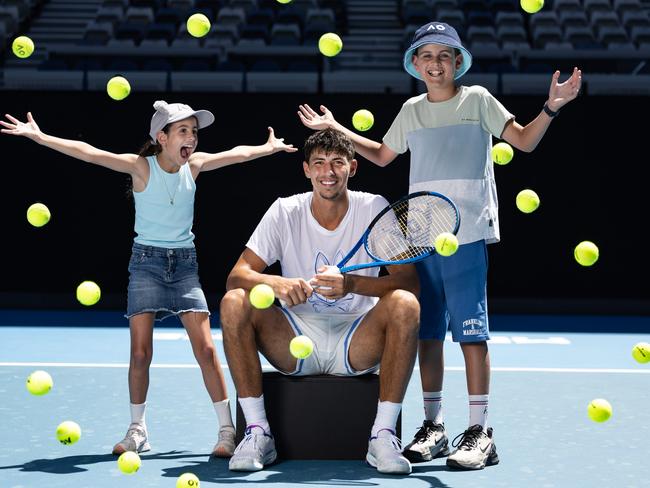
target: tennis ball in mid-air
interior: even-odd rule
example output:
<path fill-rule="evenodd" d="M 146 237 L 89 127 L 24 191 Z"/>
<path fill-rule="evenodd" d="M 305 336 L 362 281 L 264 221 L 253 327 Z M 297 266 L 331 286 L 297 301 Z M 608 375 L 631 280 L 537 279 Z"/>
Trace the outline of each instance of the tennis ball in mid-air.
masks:
<path fill-rule="evenodd" d="M 644 364 L 650 362 L 650 343 L 640 342 L 635 345 L 632 350 L 632 355 L 635 360 L 640 363 Z"/>
<path fill-rule="evenodd" d="M 89 306 L 96 304 L 99 300 L 101 296 L 101 291 L 98 285 L 91 281 L 85 281 L 78 285 L 76 292 L 76 297 L 79 302 L 84 305 Z"/>
<path fill-rule="evenodd" d="M 318 47 L 321 53 L 326 56 L 331 57 L 336 56 L 341 51 L 343 44 L 341 38 L 337 34 L 333 33 L 324 33 L 320 38 L 318 43 Z"/>
<path fill-rule="evenodd" d="M 544 5 L 544 0 L 520 0 L 521 7 L 525 12 L 530 13 L 535 13 L 542 9 Z"/>
<path fill-rule="evenodd" d="M 591 266 L 598 260 L 599 256 L 599 249 L 593 242 L 589 241 L 582 241 L 575 247 L 574 252 L 574 258 L 580 265 L 585 266 Z"/>
<path fill-rule="evenodd" d="M 33 226 L 37 227 L 41 227 L 48 223 L 51 217 L 51 214 L 47 206 L 41 203 L 34 203 L 28 208 L 27 213 L 27 219 L 29 223 Z"/>
<path fill-rule="evenodd" d="M 607 400 L 598 398 L 591 401 L 588 406 L 588 414 L 591 419 L 596 422 L 605 422 L 611 417 L 612 413 L 612 406 Z"/>
<path fill-rule="evenodd" d="M 139 456 L 136 452 L 130 451 L 126 451 L 120 455 L 117 461 L 118 467 L 120 471 L 126 474 L 133 474 L 138 471 L 141 465 L 141 460 Z"/>
<path fill-rule="evenodd" d="M 519 210 L 524 213 L 532 213 L 538 208 L 540 204 L 540 200 L 538 195 L 532 189 L 526 189 L 519 192 L 516 198 L 516 205 Z"/>
<path fill-rule="evenodd" d="M 491 152 L 492 159 L 494 163 L 501 165 L 507 164 L 512 160 L 514 153 L 513 149 L 508 143 L 502 142 L 493 145 Z"/>
<path fill-rule="evenodd" d="M 200 487 L 200 482 L 196 475 L 192 473 L 183 473 L 177 480 L 176 484 L 176 488 L 196 488 Z"/>
<path fill-rule="evenodd" d="M 76 422 L 70 421 L 65 421 L 57 426 L 56 432 L 56 436 L 59 441 L 60 442 L 65 445 L 75 444 L 81 437 L 81 431 L 80 427 Z"/>
<path fill-rule="evenodd" d="M 211 25 L 210 21 L 206 15 L 199 13 L 197 13 L 190 16 L 187 21 L 187 31 L 193 36 L 198 38 L 203 37 L 210 31 Z"/>
<path fill-rule="evenodd" d="M 312 340 L 308 337 L 304 335 L 300 335 L 293 338 L 290 342 L 289 347 L 291 355 L 298 359 L 304 359 L 311 355 L 313 351 L 314 345 Z"/>
<path fill-rule="evenodd" d="M 25 36 L 16 37 L 12 43 L 12 50 L 15 55 L 20 58 L 26 58 L 30 56 L 33 52 L 35 48 L 33 41 L 29 37 Z"/>
<path fill-rule="evenodd" d="M 374 115 L 368 110 L 364 109 L 360 109 L 353 114 L 352 121 L 354 128 L 359 131 L 367 131 L 373 126 L 374 122 Z"/>
<path fill-rule="evenodd" d="M 447 232 L 443 232 L 436 237 L 434 242 L 434 246 L 438 254 L 442 256 L 450 256 L 454 254 L 458 249 L 459 245 L 457 238 L 453 233 Z"/>
<path fill-rule="evenodd" d="M 130 94 L 131 88 L 129 81 L 125 78 L 121 76 L 115 76 L 108 81 L 106 89 L 109 96 L 113 99 L 119 101 L 124 99 Z"/>
<path fill-rule="evenodd" d="M 28 377 L 26 381 L 26 387 L 29 392 L 34 395 L 39 396 L 47 394 L 53 386 L 53 381 L 51 375 L 45 371 L 38 370 L 31 373 Z"/>
<path fill-rule="evenodd" d="M 287 4 L 291 2 L 293 0 L 277 0 L 278 3 L 283 4 Z"/>
<path fill-rule="evenodd" d="M 275 296 L 272 287 L 266 284 L 261 283 L 261 284 L 256 285 L 250 290 L 249 297 L 250 302 L 252 306 L 258 309 L 265 309 L 271 306 L 275 300 Z"/>

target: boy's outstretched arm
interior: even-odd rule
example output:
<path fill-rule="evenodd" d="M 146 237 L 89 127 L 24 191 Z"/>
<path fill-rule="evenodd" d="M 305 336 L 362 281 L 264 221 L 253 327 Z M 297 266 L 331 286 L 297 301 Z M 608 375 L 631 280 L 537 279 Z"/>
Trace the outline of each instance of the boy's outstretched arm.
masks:
<path fill-rule="evenodd" d="M 299 105 L 298 116 L 303 124 L 310 129 L 317 130 L 328 128 L 336 129 L 350 137 L 354 144 L 356 151 L 368 160 L 379 166 L 386 166 L 396 158 L 397 154 L 385 145 L 364 137 L 350 130 L 336 121 L 331 111 L 327 109 L 324 105 L 320 105 L 320 110 L 324 114 L 320 115 L 307 104 Z"/>
<path fill-rule="evenodd" d="M 502 134 L 501 138 L 522 151 L 529 152 L 534 150 L 544 135 L 549 126 L 553 117 L 549 116 L 543 109 L 536 118 L 524 127 L 513 120 L 512 122 L 507 124 Z M 561 72 L 557 71 L 553 74 L 549 91 L 549 97 L 546 103 L 546 107 L 553 112 L 557 112 L 565 105 L 577 97 L 581 86 L 581 70 L 574 68 L 572 75 L 564 83 L 557 83 Z"/>
<path fill-rule="evenodd" d="M 190 164 L 199 166 L 201 172 L 213 170 L 229 165 L 246 161 L 273 154 L 280 151 L 291 152 L 299 150 L 291 144 L 284 144 L 284 138 L 276 138 L 272 127 L 268 127 L 269 135 L 266 143 L 258 146 L 237 146 L 229 150 L 211 154 L 211 153 L 198 152 L 192 155 Z"/>
<path fill-rule="evenodd" d="M 0 120 L 0 124 L 4 127 L 1 132 L 7 134 L 26 137 L 40 144 L 77 159 L 103 166 L 116 171 L 133 175 L 137 173 L 137 164 L 138 156 L 134 154 L 116 154 L 96 148 L 82 141 L 59 138 L 41 132 L 30 111 L 27 115 L 27 122 L 23 122 L 8 114 L 4 114 L 8 121 Z"/>

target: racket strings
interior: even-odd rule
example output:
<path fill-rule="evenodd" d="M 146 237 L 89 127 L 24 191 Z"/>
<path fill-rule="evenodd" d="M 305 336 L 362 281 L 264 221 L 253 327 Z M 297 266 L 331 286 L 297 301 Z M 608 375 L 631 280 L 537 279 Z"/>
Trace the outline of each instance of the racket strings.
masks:
<path fill-rule="evenodd" d="M 453 205 L 445 199 L 431 195 L 421 195 L 395 203 L 389 211 L 380 217 L 371 229 L 367 239 L 367 246 L 369 253 L 377 259 L 385 261 L 398 261 L 412 259 L 431 253 L 436 237 L 443 232 L 454 232 L 458 218 L 457 212 Z"/>

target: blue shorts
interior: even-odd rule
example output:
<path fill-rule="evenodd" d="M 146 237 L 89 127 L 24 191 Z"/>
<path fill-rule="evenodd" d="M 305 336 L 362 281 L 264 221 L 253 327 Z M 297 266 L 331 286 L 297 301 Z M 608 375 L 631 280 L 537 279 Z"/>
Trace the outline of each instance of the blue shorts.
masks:
<path fill-rule="evenodd" d="M 481 342 L 489 339 L 489 333 L 487 309 L 487 272 L 488 264 L 487 247 L 484 240 L 462 245 L 455 254 L 445 257 L 436 254 L 416 264 L 421 286 L 420 302 L 421 308 L 420 339 L 431 339 L 444 340 L 448 329 L 451 329 L 453 342 Z"/>
<path fill-rule="evenodd" d="M 155 320 L 162 320 L 167 317 L 189 311 L 210 313 L 198 277 L 198 266 L 195 248 L 178 248 L 170 249 L 143 245 L 134 243 L 128 269 L 130 274 L 128 287 L 127 308 L 127 319 L 137 314 L 148 312 L 155 312 Z"/>

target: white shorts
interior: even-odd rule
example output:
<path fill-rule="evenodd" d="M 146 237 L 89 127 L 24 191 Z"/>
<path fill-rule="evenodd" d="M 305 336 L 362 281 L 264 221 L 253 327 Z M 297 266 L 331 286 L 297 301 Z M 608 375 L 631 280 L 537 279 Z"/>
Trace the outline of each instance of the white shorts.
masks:
<path fill-rule="evenodd" d="M 349 347 L 354 334 L 367 312 L 360 314 L 296 314 L 285 308 L 281 308 L 296 335 L 304 335 L 310 338 L 314 344 L 314 351 L 310 356 L 304 359 L 298 359 L 296 369 L 292 372 L 281 372 L 288 375 L 301 376 L 318 375 L 323 374 L 341 376 L 353 376 L 376 372 L 379 368 L 379 364 L 371 368 L 360 371 L 354 370 L 349 361 Z"/>

